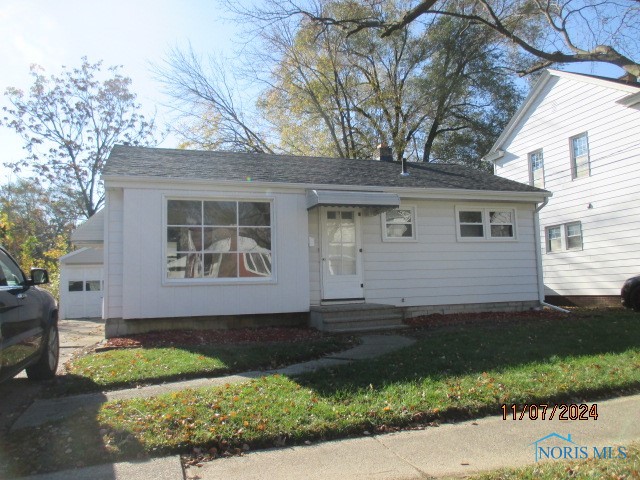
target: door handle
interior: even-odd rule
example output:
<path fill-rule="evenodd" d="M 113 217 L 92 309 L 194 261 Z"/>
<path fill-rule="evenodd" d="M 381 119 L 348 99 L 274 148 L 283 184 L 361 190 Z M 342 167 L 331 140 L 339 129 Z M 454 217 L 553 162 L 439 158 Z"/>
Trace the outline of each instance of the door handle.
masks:
<path fill-rule="evenodd" d="M 28 296 L 24 293 L 20 293 L 16 295 L 16 298 L 22 300 L 22 299 L 26 299 L 27 297 Z"/>

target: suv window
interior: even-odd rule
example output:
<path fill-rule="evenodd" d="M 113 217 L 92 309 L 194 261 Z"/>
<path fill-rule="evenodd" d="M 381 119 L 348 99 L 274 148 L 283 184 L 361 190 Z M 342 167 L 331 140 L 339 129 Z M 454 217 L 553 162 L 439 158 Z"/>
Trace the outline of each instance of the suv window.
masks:
<path fill-rule="evenodd" d="M 0 249 L 0 287 L 15 287 L 24 285 L 26 281 L 23 274 L 20 269 L 11 258 L 10 258 Z"/>

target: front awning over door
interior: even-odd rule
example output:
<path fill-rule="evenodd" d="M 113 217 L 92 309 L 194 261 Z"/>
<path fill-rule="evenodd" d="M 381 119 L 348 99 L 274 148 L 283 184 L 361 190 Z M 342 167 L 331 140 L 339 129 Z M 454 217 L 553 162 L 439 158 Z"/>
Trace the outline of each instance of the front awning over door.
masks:
<path fill-rule="evenodd" d="M 374 192 L 346 191 L 324 190 L 307 190 L 306 195 L 307 210 L 320 206 L 362 207 L 363 211 L 366 216 L 371 216 L 400 207 L 400 196 L 394 193 Z"/>

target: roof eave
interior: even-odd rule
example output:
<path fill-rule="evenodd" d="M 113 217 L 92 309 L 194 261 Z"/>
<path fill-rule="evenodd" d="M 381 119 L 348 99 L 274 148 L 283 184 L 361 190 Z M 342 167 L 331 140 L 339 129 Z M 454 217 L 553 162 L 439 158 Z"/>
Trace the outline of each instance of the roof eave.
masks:
<path fill-rule="evenodd" d="M 553 75 L 557 76 L 557 71 L 548 69 L 543 72 L 538 80 L 525 100 L 512 117 L 502 132 L 489 151 L 489 153 L 482 158 L 487 161 L 494 161 L 498 158 L 490 159 L 495 152 L 502 149 L 503 144 L 513 131 L 520 121 L 525 115 L 541 91 Z"/>
<path fill-rule="evenodd" d="M 431 199 L 495 200 L 495 201 L 542 202 L 546 197 L 551 197 L 552 193 L 544 190 L 536 191 L 530 191 L 474 190 L 458 188 L 438 188 L 414 187 L 346 185 L 273 182 L 220 180 L 216 179 L 192 179 L 180 178 L 107 175 L 103 177 L 106 188 L 122 188 L 145 185 L 156 187 L 160 184 L 167 184 L 167 189 L 179 185 L 197 185 L 210 188 L 214 185 L 225 188 L 238 190 L 247 187 L 273 190 L 297 190 L 302 193 L 310 189 L 321 189 L 341 191 L 359 191 L 396 193 L 403 197 Z"/>

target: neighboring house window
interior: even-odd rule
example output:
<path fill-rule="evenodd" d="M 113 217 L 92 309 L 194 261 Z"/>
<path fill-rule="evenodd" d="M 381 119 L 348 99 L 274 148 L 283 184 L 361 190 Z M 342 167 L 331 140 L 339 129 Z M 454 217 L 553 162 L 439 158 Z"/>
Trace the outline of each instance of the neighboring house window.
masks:
<path fill-rule="evenodd" d="M 590 175 L 590 170 L 589 151 L 587 133 L 583 133 L 570 139 L 571 150 L 572 174 L 572 178 L 580 178 Z"/>
<path fill-rule="evenodd" d="M 556 226 L 547 228 L 547 252 L 554 252 L 562 250 L 561 226 Z"/>
<path fill-rule="evenodd" d="M 581 222 L 574 222 L 565 224 L 547 227 L 546 232 L 546 239 L 547 253 L 552 253 L 567 250 L 582 250 L 583 246 Z"/>
<path fill-rule="evenodd" d="M 416 239 L 416 206 L 403 206 L 400 208 L 385 212 L 382 216 L 383 228 L 383 241 L 410 241 Z"/>
<path fill-rule="evenodd" d="M 90 280 L 85 282 L 85 290 L 88 291 L 100 291 L 101 289 L 101 281 L 99 280 Z"/>
<path fill-rule="evenodd" d="M 566 224 L 566 250 L 581 250 L 583 247 L 582 239 L 581 222 L 576 222 L 574 223 Z"/>
<path fill-rule="evenodd" d="M 543 150 L 538 150 L 529 154 L 530 174 L 530 183 L 535 187 L 544 188 L 544 175 L 543 154 Z"/>
<path fill-rule="evenodd" d="M 68 286 L 68 292 L 91 291 L 100 291 L 102 288 L 102 282 L 99 280 L 90 280 L 85 282 L 81 281 L 69 281 Z"/>
<path fill-rule="evenodd" d="M 516 219 L 515 210 L 511 209 L 503 209 L 485 208 L 481 209 L 469 208 L 456 208 L 457 216 L 458 240 L 465 240 L 482 239 L 507 240 L 516 238 L 516 230 L 515 232 Z"/>
<path fill-rule="evenodd" d="M 263 278 L 272 277 L 272 254 L 271 203 L 267 201 L 218 201 L 196 200 L 167 200 L 166 264 L 166 278 L 171 279 L 204 278 L 208 279 Z"/>

